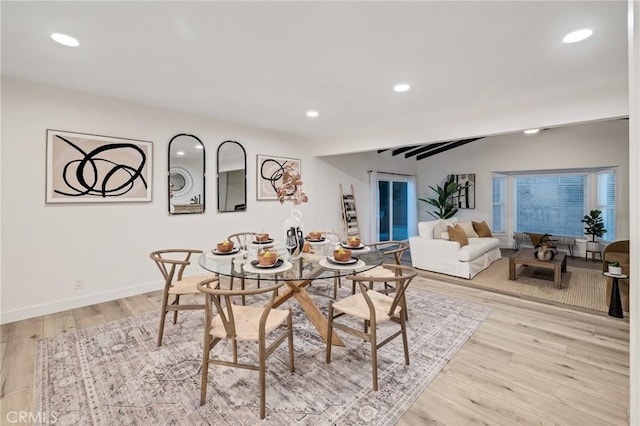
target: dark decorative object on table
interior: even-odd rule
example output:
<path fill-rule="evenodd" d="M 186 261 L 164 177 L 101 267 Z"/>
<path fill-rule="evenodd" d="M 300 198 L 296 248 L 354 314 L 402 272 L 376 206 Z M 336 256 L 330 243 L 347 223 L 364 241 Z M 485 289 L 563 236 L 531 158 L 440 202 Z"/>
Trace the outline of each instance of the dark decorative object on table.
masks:
<path fill-rule="evenodd" d="M 539 260 L 542 261 L 549 261 L 555 258 L 556 252 L 551 246 L 547 244 L 543 244 L 536 249 L 534 253 L 534 257 Z"/>

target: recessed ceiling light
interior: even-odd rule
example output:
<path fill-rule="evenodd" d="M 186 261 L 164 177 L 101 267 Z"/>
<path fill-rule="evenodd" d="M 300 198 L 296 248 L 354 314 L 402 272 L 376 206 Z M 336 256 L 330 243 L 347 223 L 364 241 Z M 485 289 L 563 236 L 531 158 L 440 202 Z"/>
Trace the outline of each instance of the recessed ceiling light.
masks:
<path fill-rule="evenodd" d="M 314 118 L 319 116 L 319 113 L 317 111 L 311 110 L 306 112 L 307 117 L 309 117 Z"/>
<path fill-rule="evenodd" d="M 196 145 L 196 149 L 202 149 L 205 148 L 201 145 Z"/>
<path fill-rule="evenodd" d="M 179 151 L 175 153 L 179 156 L 183 156 L 186 154 L 182 151 Z"/>
<path fill-rule="evenodd" d="M 524 130 L 524 133 L 528 135 L 530 135 L 538 133 L 541 130 L 539 129 L 527 129 L 529 130 Z"/>
<path fill-rule="evenodd" d="M 586 29 L 582 29 L 574 31 L 568 34 L 563 38 L 563 42 L 566 43 L 573 43 L 585 40 L 593 34 L 593 30 L 587 28 Z"/>
<path fill-rule="evenodd" d="M 52 35 L 51 33 L 51 38 L 58 43 L 59 43 L 63 45 L 71 47 L 75 47 L 79 46 L 79 41 L 75 38 L 65 34 L 57 33 L 53 33 Z"/>
<path fill-rule="evenodd" d="M 400 84 L 396 84 L 393 89 L 396 92 L 405 92 L 409 90 L 410 89 L 410 85 L 405 83 L 398 83 Z"/>

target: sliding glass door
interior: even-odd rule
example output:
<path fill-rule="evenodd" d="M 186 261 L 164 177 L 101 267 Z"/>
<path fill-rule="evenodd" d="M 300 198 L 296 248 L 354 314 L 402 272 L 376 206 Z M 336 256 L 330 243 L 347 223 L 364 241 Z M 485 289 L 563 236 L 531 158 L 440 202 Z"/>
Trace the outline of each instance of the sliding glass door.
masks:
<path fill-rule="evenodd" d="M 415 177 L 409 176 L 372 172 L 372 189 L 375 193 L 373 198 L 376 202 L 375 209 L 376 214 L 372 221 L 375 225 L 374 233 L 378 241 L 397 240 L 407 240 L 409 236 L 415 234 L 416 209 L 415 202 Z"/>

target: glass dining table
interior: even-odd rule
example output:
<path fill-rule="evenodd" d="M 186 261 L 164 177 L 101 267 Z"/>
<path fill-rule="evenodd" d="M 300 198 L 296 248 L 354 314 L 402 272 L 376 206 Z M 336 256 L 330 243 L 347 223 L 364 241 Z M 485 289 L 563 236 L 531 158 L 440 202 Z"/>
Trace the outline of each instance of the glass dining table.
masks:
<path fill-rule="evenodd" d="M 327 319 L 305 288 L 314 281 L 322 279 L 337 279 L 344 276 L 356 274 L 369 270 L 383 263 L 385 255 L 380 250 L 362 245 L 358 249 L 351 248 L 352 259 L 345 262 L 338 262 L 333 257 L 333 244 L 311 244 L 311 250 L 294 259 L 285 248 L 279 248 L 278 242 L 271 242 L 269 250 L 278 252 L 278 260 L 273 267 L 261 267 L 257 261 L 257 252 L 263 248 L 260 244 L 250 244 L 245 248 L 237 248 L 227 253 L 219 253 L 215 249 L 206 251 L 198 257 L 198 264 L 207 271 L 230 278 L 231 285 L 239 284 L 241 280 L 252 282 L 282 282 L 285 287 L 284 291 L 280 291 L 272 307 L 278 307 L 293 297 L 326 342 L 327 336 Z M 345 346 L 338 335 L 333 332 L 332 345 Z"/>

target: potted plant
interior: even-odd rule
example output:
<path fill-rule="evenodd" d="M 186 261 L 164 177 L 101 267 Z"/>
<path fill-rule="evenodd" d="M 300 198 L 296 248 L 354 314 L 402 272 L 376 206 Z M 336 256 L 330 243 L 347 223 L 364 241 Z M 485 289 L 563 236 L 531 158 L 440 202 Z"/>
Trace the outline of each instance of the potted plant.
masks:
<path fill-rule="evenodd" d="M 591 236 L 591 240 L 587 242 L 587 251 L 599 251 L 599 242 L 596 241 L 596 237 L 601 238 L 607 231 L 604 226 L 603 218 L 601 215 L 601 211 L 596 209 L 590 211 L 589 215 L 585 215 L 581 222 L 585 223 L 585 234 Z"/>
<path fill-rule="evenodd" d="M 437 193 L 438 197 L 425 199 L 419 198 L 420 201 L 424 201 L 433 206 L 438 210 L 431 212 L 427 211 L 427 213 L 436 218 L 447 219 L 452 217 L 458 212 L 458 207 L 454 201 L 454 197 L 460 190 L 463 187 L 455 181 L 455 176 L 452 174 L 447 177 L 447 179 L 442 187 L 438 185 L 434 188 L 433 186 L 429 186 L 429 188 Z"/>
<path fill-rule="evenodd" d="M 608 263 L 608 272 L 611 274 L 618 275 L 622 275 L 622 268 L 619 262 L 615 261 L 613 261 Z"/>

